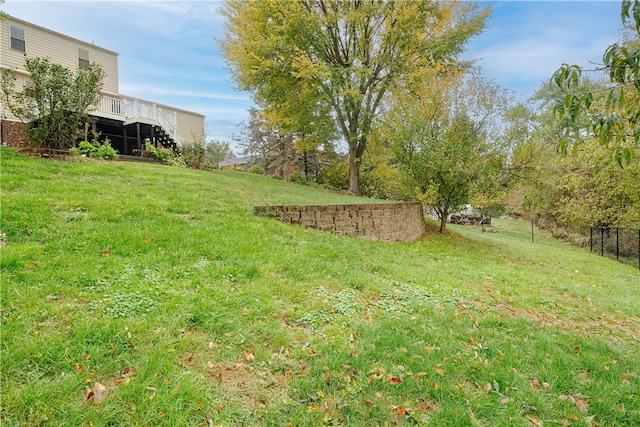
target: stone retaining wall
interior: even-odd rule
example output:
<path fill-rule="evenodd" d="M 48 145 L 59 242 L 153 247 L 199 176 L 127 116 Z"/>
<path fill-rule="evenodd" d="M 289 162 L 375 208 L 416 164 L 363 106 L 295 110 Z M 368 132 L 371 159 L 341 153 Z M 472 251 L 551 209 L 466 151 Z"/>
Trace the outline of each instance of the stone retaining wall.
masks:
<path fill-rule="evenodd" d="M 284 222 L 301 225 L 307 228 L 312 228 L 350 236 L 357 236 L 365 239 L 389 242 L 405 242 L 414 240 L 422 236 L 426 229 L 421 202 L 411 202 L 366 204 L 334 205 L 298 205 L 260 206 L 254 207 L 254 214 L 274 218 Z"/>

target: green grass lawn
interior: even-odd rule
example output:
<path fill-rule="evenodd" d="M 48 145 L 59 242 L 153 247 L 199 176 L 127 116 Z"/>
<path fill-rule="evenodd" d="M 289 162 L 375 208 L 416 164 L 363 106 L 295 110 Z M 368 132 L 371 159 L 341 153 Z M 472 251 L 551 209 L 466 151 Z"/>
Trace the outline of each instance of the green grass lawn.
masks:
<path fill-rule="evenodd" d="M 636 268 L 603 258 L 537 233 L 533 244 L 528 223 L 496 219 L 493 233 L 481 233 L 477 227 L 451 227 L 451 235 L 428 234 L 414 243 L 389 244 L 327 234 L 251 215 L 252 206 L 264 204 L 309 204 L 373 202 L 240 172 L 204 172 L 150 164 L 56 161 L 19 157 L 13 150 L 1 149 L 2 425 L 293 426 L 337 425 L 530 426 L 640 426 L 640 273 Z"/>

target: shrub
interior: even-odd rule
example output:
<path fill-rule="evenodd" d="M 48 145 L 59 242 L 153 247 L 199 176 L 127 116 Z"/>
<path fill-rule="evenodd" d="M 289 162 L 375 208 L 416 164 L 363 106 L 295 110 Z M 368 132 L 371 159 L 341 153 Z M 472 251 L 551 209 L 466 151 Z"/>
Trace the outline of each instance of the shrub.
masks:
<path fill-rule="evenodd" d="M 105 138 L 104 143 L 100 144 L 95 138 L 93 144 L 86 141 L 81 141 L 77 146 L 69 150 L 72 152 L 83 157 L 92 157 L 104 160 L 113 160 L 118 157 L 117 151 L 112 147 L 108 138 Z"/>
<path fill-rule="evenodd" d="M 294 183 L 303 185 L 307 185 L 309 184 L 306 178 L 299 172 L 292 172 L 287 178 L 287 180 Z"/>
<path fill-rule="evenodd" d="M 148 140 L 145 145 L 145 149 L 150 153 L 152 153 L 155 158 L 159 161 L 166 164 L 173 164 L 176 154 L 172 150 L 162 147 L 163 146 L 156 147 Z"/>
<path fill-rule="evenodd" d="M 337 190 L 344 190 L 348 189 L 349 181 L 349 165 L 344 161 L 339 161 L 331 164 L 329 167 L 322 171 L 319 181 L 324 187 Z"/>
<path fill-rule="evenodd" d="M 264 169 L 260 166 L 256 164 L 255 164 L 248 169 L 248 172 L 256 174 L 264 174 Z"/>
<path fill-rule="evenodd" d="M 112 147 L 108 138 L 106 138 L 103 144 L 96 148 L 95 154 L 94 154 L 96 158 L 104 160 L 113 160 L 118 157 L 117 151 Z"/>
<path fill-rule="evenodd" d="M 186 166 L 192 168 L 198 169 L 202 169 L 205 164 L 205 150 L 204 143 L 195 139 L 190 142 L 184 144 L 180 149 L 180 153 L 183 159 Z"/>
<path fill-rule="evenodd" d="M 86 141 L 81 141 L 78 145 L 77 147 L 74 147 L 70 149 L 70 151 L 82 157 L 91 157 L 98 149 L 97 147 Z"/>

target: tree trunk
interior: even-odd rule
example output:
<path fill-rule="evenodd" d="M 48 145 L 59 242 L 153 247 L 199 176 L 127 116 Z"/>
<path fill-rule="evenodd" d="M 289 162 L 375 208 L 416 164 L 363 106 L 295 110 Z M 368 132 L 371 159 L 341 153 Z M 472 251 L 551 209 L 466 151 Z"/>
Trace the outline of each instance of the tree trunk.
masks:
<path fill-rule="evenodd" d="M 304 169 L 305 177 L 306 181 L 308 182 L 310 181 L 309 176 L 308 158 L 307 151 L 304 151 L 303 154 Z"/>
<path fill-rule="evenodd" d="M 441 210 L 440 225 L 439 232 L 442 233 L 444 232 L 446 228 L 447 220 L 449 210 L 448 208 Z"/>
<path fill-rule="evenodd" d="M 360 181 L 360 158 L 357 156 L 355 148 L 350 148 L 349 155 L 349 187 L 348 191 L 354 195 L 360 196 L 360 187 L 359 189 Z"/>

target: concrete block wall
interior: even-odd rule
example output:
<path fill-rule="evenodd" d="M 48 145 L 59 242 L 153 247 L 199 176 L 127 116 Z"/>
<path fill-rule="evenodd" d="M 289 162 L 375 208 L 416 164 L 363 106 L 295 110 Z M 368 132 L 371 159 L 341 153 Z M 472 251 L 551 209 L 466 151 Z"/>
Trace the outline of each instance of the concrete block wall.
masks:
<path fill-rule="evenodd" d="M 406 242 L 414 240 L 422 236 L 426 229 L 421 202 L 410 202 L 366 204 L 332 205 L 296 205 L 262 206 L 254 207 L 254 214 L 274 218 L 284 222 L 350 236 L 357 236 L 365 239 L 389 242 Z"/>

